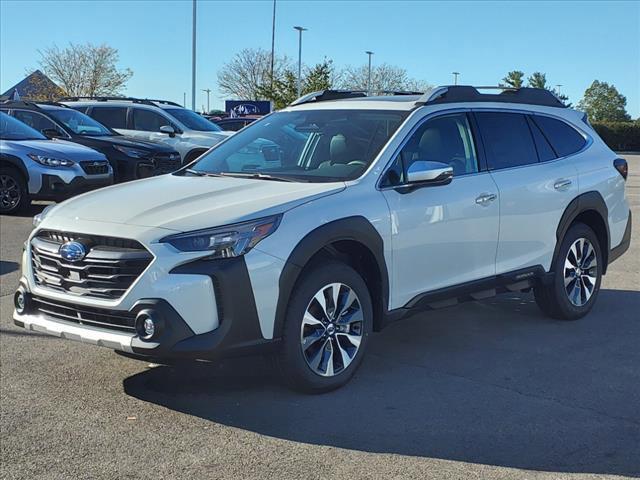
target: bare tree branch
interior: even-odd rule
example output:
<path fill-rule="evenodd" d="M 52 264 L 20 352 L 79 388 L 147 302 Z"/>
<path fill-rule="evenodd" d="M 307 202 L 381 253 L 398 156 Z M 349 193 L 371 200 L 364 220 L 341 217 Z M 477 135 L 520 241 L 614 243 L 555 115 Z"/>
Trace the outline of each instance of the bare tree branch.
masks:
<path fill-rule="evenodd" d="M 38 52 L 41 57 L 39 64 L 44 72 L 64 89 L 69 96 L 89 96 L 116 95 L 120 94 L 133 74 L 129 68 L 119 70 L 117 64 L 119 57 L 117 49 L 104 44 L 97 46 L 89 43 L 82 45 L 70 43 L 68 47 L 64 49 L 54 46 Z"/>

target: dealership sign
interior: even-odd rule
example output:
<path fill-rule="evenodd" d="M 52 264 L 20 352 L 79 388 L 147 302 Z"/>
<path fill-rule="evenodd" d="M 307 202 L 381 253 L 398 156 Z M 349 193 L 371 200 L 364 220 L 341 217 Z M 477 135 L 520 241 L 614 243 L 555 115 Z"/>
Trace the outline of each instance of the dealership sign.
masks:
<path fill-rule="evenodd" d="M 225 110 L 231 117 L 235 117 L 247 115 L 266 115 L 272 111 L 272 106 L 270 101 L 261 101 L 239 100 L 225 100 Z"/>

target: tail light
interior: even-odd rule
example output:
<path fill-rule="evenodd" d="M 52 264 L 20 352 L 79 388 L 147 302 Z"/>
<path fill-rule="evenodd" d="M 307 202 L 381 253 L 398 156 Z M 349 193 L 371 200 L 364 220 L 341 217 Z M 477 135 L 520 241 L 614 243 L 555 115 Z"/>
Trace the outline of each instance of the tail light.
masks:
<path fill-rule="evenodd" d="M 613 163 L 614 167 L 622 176 L 626 181 L 628 174 L 628 166 L 627 161 L 621 158 L 616 158 Z"/>

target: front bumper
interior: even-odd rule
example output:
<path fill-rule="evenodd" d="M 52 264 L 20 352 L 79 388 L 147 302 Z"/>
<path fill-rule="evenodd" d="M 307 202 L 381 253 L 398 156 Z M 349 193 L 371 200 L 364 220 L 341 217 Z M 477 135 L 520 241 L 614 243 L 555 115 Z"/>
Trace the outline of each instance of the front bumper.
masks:
<path fill-rule="evenodd" d="M 201 315 L 215 314 L 217 327 L 210 331 L 196 333 L 186 320 L 171 303 L 171 292 L 167 290 L 162 298 L 145 298 L 138 300 L 126 310 L 77 304 L 43 295 L 44 290 L 36 288 L 34 292 L 29 288 L 27 278 L 22 279 L 20 289 L 27 299 L 27 306 L 21 314 L 14 310 L 14 324 L 20 327 L 53 335 L 63 338 L 106 347 L 142 358 L 167 361 L 178 359 L 201 360 L 213 360 L 221 357 L 251 354 L 270 351 L 279 340 L 263 338 L 249 276 L 244 257 L 220 260 L 198 260 L 180 265 L 169 272 L 174 286 L 181 285 L 181 279 L 206 278 L 211 289 L 209 296 L 215 298 L 215 312 L 208 312 L 204 301 Z M 149 340 L 143 339 L 139 333 L 142 314 L 154 316 L 157 327 L 156 334 Z M 105 327 L 107 315 L 130 318 L 129 331 L 115 330 L 113 326 Z M 62 305 L 62 313 L 56 313 L 51 305 Z M 46 302 L 47 308 L 41 308 L 41 300 Z"/>
<path fill-rule="evenodd" d="M 41 179 L 41 186 L 38 192 L 31 195 L 32 198 L 38 200 L 54 200 L 58 201 L 83 193 L 96 189 L 111 185 L 113 182 L 113 174 L 97 175 L 90 177 L 75 177 L 69 182 L 65 182 L 65 180 L 57 175 L 44 174 Z"/>

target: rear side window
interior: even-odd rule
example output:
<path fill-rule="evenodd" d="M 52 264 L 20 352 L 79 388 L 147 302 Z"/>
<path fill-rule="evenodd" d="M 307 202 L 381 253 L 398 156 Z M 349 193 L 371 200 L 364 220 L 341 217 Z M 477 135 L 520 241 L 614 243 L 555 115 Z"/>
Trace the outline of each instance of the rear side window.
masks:
<path fill-rule="evenodd" d="M 577 152 L 583 148 L 587 141 L 575 129 L 564 122 L 559 120 L 544 116 L 536 115 L 531 116 L 560 158 Z"/>
<path fill-rule="evenodd" d="M 162 116 L 150 110 L 135 108 L 133 111 L 133 125 L 135 130 L 158 132 L 162 126 L 170 126 L 170 122 Z"/>
<path fill-rule="evenodd" d="M 91 114 L 92 117 L 99 122 L 111 128 L 118 129 L 127 129 L 126 119 L 127 107 L 93 107 Z"/>
<path fill-rule="evenodd" d="M 477 112 L 476 116 L 479 130 L 484 143 L 488 166 L 490 170 L 495 170 L 538 163 L 538 159 L 532 135 L 525 116 L 517 113 L 491 112 Z"/>
<path fill-rule="evenodd" d="M 542 163 L 543 162 L 549 161 L 557 158 L 556 154 L 547 140 L 533 120 L 529 116 L 529 124 L 534 140 L 539 159 Z"/>

